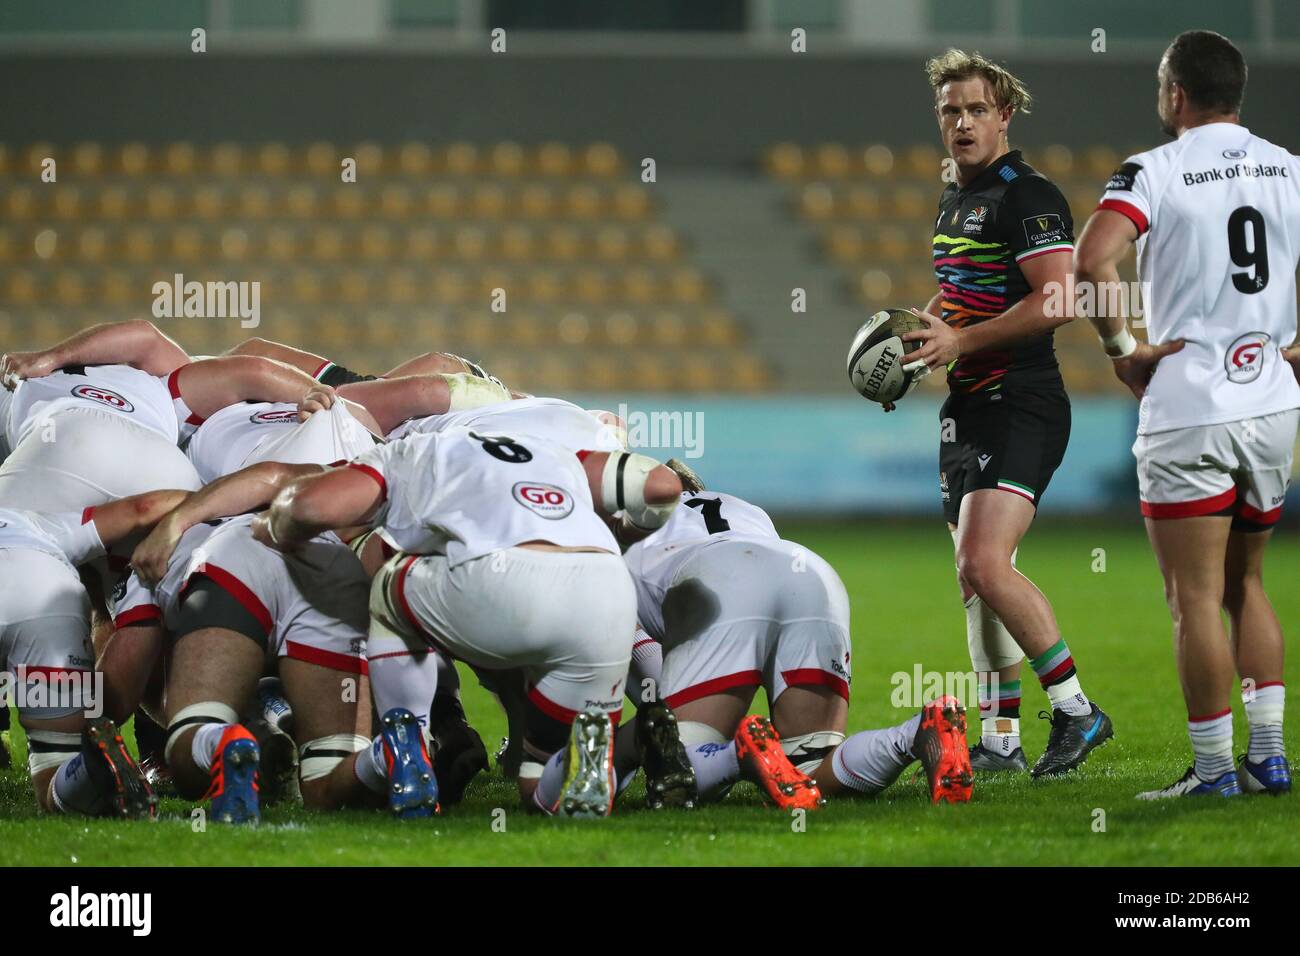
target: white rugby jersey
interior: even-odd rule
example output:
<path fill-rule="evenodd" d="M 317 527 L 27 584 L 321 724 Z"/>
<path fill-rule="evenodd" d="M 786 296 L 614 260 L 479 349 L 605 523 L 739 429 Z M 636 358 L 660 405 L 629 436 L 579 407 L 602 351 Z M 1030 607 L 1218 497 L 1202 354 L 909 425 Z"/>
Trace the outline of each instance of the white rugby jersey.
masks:
<path fill-rule="evenodd" d="M 1175 141 L 1129 158 L 1109 180 L 1099 207 L 1125 214 L 1138 228 L 1138 273 L 1144 285 L 1148 339 L 1155 344 L 1184 338 L 1186 347 L 1160 361 L 1140 407 L 1138 434 L 1241 420 L 1300 407 L 1300 386 L 1279 351 L 1293 342 L 1297 332 L 1295 271 L 1300 250 L 1300 159 L 1235 123 L 1215 123 L 1191 128 Z"/>
<path fill-rule="evenodd" d="M 776 541 L 780 539 L 771 518 L 761 508 L 734 496 L 718 492 L 704 491 L 699 493 L 685 492 L 665 525 L 627 550 L 625 558 L 636 588 L 638 600 L 638 618 L 643 628 L 658 641 L 664 638 L 662 603 L 682 564 L 705 547 L 722 540 L 751 540 Z"/>
<path fill-rule="evenodd" d="M 105 548 L 92 518 L 93 509 L 88 508 L 83 511 L 46 514 L 18 509 L 0 508 L 0 551 L 11 549 L 35 550 L 58 558 L 74 568 L 105 554 Z"/>
<path fill-rule="evenodd" d="M 374 445 L 375 438 L 341 403 L 313 415 L 304 423 L 297 422 L 297 405 L 289 403 L 246 402 L 226 407 L 213 414 L 195 432 L 184 450 L 205 484 L 258 462 L 277 461 L 292 464 L 329 464 L 352 459 Z"/>
<path fill-rule="evenodd" d="M 390 439 L 416 434 L 442 432 L 455 428 L 468 428 L 510 435 L 525 434 L 539 436 L 571 450 L 622 451 L 624 446 L 613 429 L 599 421 L 589 412 L 570 402 L 555 397 L 533 397 L 492 404 L 467 410 L 409 420 L 388 434 Z"/>
<path fill-rule="evenodd" d="M 104 365 L 68 368 L 43 377 L 22 380 L 13 394 L 7 430 L 8 443 L 12 449 L 28 434 L 51 415 L 69 408 L 86 407 L 102 409 L 121 416 L 159 434 L 173 444 L 178 442 L 180 435 L 177 409 L 165 380 L 125 365 Z"/>
<path fill-rule="evenodd" d="M 543 541 L 566 547 L 595 547 L 617 554 L 620 550 L 609 528 L 595 512 L 586 475 L 574 451 L 532 435 L 520 439 L 461 428 L 432 434 L 418 434 L 374 448 L 349 464 L 374 476 L 386 493 L 374 522 L 381 534 L 395 549 L 415 554 L 446 554 L 451 566 L 529 541 Z"/>
<path fill-rule="evenodd" d="M 119 580 L 108 601 L 116 628 L 152 623 L 161 623 L 167 612 L 174 610 L 195 561 L 195 554 L 216 531 L 227 524 L 237 522 L 249 523 L 255 517 L 251 514 L 230 518 L 215 519 L 192 526 L 181 537 L 169 560 L 163 578 L 152 588 L 145 585 L 133 570 Z"/>

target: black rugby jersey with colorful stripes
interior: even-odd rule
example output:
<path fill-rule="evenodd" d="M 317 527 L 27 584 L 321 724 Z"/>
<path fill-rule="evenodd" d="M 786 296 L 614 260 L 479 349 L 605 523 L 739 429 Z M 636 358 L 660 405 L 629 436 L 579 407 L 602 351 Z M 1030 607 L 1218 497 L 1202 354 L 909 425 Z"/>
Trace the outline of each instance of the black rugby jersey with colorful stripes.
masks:
<path fill-rule="evenodd" d="M 1054 251 L 1073 251 L 1073 224 L 1068 204 L 1058 188 L 1023 160 L 1018 149 L 1004 154 L 964 188 L 951 183 L 941 196 L 933 240 L 934 271 L 940 287 L 942 319 L 956 329 L 990 320 L 1008 310 L 1032 290 L 1020 268 L 1025 261 Z M 964 354 L 948 367 L 948 385 L 954 394 L 987 393 L 1009 388 L 1063 388 L 1051 330 L 1009 347 Z"/>

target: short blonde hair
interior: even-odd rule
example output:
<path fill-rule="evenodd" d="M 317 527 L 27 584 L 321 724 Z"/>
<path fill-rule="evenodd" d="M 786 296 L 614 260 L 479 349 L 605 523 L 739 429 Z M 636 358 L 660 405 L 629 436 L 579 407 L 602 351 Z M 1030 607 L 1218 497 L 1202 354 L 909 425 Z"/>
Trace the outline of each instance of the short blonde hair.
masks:
<path fill-rule="evenodd" d="M 1007 69 L 976 52 L 970 53 L 952 47 L 944 53 L 927 60 L 925 67 L 929 81 L 936 95 L 945 83 L 979 77 L 987 81 L 992 89 L 996 105 L 1001 109 L 1006 108 L 1028 114 L 1032 101 L 1031 95 L 1022 82 Z"/>

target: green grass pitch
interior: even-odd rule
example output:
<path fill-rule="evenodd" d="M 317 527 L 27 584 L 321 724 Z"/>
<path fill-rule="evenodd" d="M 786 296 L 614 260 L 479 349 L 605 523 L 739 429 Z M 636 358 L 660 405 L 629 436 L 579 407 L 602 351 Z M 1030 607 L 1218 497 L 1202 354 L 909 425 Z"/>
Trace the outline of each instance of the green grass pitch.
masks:
<path fill-rule="evenodd" d="M 192 827 L 189 803 L 165 800 L 159 821 L 129 823 L 37 816 L 23 768 L 0 774 L 0 865 L 584 865 L 952 865 L 1224 865 L 1300 863 L 1300 828 L 1295 827 L 1297 796 L 1139 804 L 1134 793 L 1174 781 L 1190 760 L 1159 576 L 1140 526 L 1069 526 L 1047 518 L 1029 534 L 1019 564 L 1052 599 L 1086 691 L 1112 713 L 1117 735 L 1070 778 L 1037 783 L 1025 777 L 977 779 L 972 804 L 931 807 L 910 772 L 881 798 L 834 803 L 797 826 L 792 818 L 763 805 L 751 784 L 740 784 L 725 803 L 691 811 L 644 811 L 639 781 L 622 799 L 613 820 L 593 822 L 539 819 L 520 810 L 512 785 L 495 776 L 478 778 L 464 803 L 434 821 L 397 822 L 378 812 L 325 815 L 284 808 L 268 809 L 261 828 Z M 854 654 L 849 732 L 896 723 L 912 712 L 890 705 L 896 672 L 968 670 L 963 615 L 956 597 L 949 538 L 940 524 L 845 523 L 783 525 L 783 533 L 824 555 L 840 572 L 852 597 Z M 1292 640 L 1300 617 L 1300 550 L 1286 530 L 1278 534 L 1265 570 L 1277 610 Z M 491 749 L 504 730 L 504 718 L 471 677 L 465 681 L 467 709 Z M 1045 744 L 1047 724 L 1033 717 L 1047 700 L 1026 667 L 1022 728 L 1031 762 Z M 1300 725 L 1294 703 L 1286 721 L 1293 759 Z M 1237 701 L 1237 750 L 1245 749 L 1245 717 Z M 1288 665 L 1288 684 L 1300 686 L 1294 652 Z M 15 758 L 25 757 L 15 722 Z"/>

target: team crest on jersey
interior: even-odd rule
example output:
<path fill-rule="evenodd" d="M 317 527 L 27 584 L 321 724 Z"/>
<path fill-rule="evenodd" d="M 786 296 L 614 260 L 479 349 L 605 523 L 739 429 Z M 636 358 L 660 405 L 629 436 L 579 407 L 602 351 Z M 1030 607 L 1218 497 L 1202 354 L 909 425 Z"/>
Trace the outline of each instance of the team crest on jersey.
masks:
<path fill-rule="evenodd" d="M 523 506 L 543 518 L 550 520 L 562 519 L 572 512 L 574 506 L 572 496 L 566 491 L 554 485 L 538 482 L 518 482 L 513 487 L 512 491 L 514 499 Z"/>
<path fill-rule="evenodd" d="M 297 424 L 297 409 L 283 409 L 256 413 L 250 416 L 250 422 L 256 424 Z"/>
<path fill-rule="evenodd" d="M 963 224 L 963 232 L 968 233 L 980 232 L 988 211 L 988 206 L 978 206 L 971 210 L 967 215 Z"/>
<path fill-rule="evenodd" d="M 1270 337 L 1263 332 L 1250 332 L 1235 339 L 1228 348 L 1225 354 L 1225 368 L 1229 381 L 1238 384 L 1246 384 L 1257 380 L 1262 372 L 1266 347 Z"/>
<path fill-rule="evenodd" d="M 73 388 L 71 392 L 74 396 L 97 402 L 121 411 L 130 413 L 134 412 L 134 405 L 122 396 L 110 390 L 90 385 L 83 384 Z"/>

